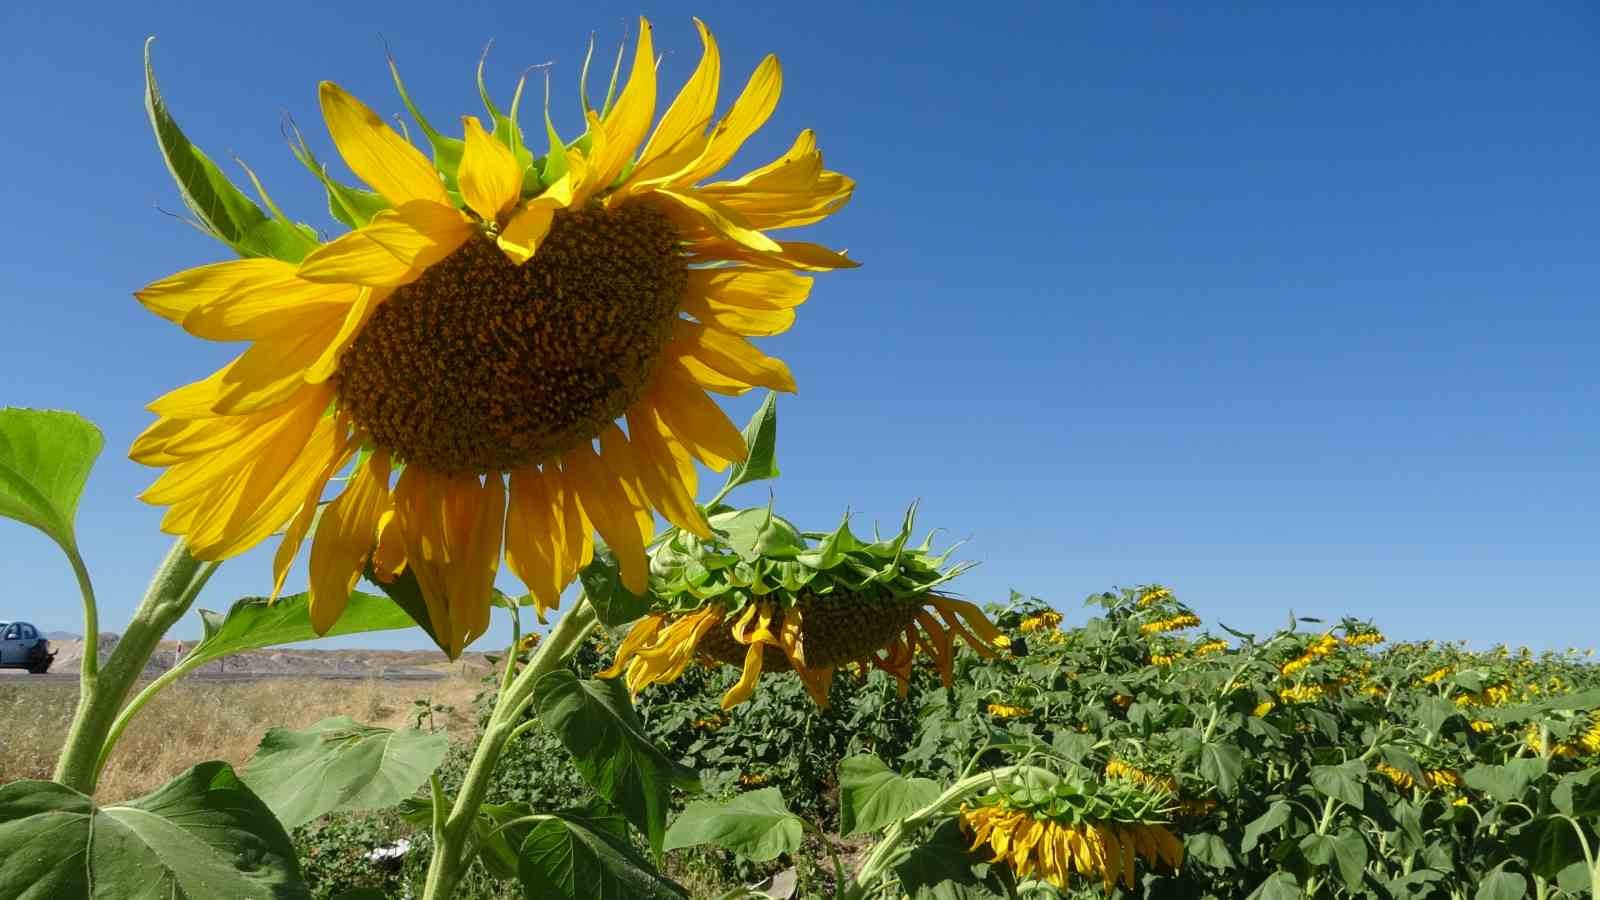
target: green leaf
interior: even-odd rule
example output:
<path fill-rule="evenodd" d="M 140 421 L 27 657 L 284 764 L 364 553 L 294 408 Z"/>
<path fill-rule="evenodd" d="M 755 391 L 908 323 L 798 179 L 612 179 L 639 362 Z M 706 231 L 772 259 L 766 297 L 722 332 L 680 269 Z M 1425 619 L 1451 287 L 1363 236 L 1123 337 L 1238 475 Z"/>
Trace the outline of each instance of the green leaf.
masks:
<path fill-rule="evenodd" d="M 1536 757 L 1512 760 L 1503 765 L 1477 765 L 1463 773 L 1463 779 L 1469 787 L 1487 794 L 1494 799 L 1503 803 L 1521 799 L 1524 791 L 1531 783 L 1545 774 L 1548 764 L 1542 759 Z"/>
<path fill-rule="evenodd" d="M 1187 836 L 1184 841 L 1186 859 L 1194 860 L 1214 869 L 1223 870 L 1235 867 L 1235 860 L 1225 840 L 1219 835 L 1207 832 L 1198 832 Z"/>
<path fill-rule="evenodd" d="M 878 831 L 933 803 L 942 794 L 939 785 L 928 778 L 907 778 L 893 772 L 876 756 L 862 755 L 843 760 L 838 766 L 840 799 L 840 830 L 842 836 Z"/>
<path fill-rule="evenodd" d="M 803 832 L 803 821 L 789 811 L 779 789 L 772 787 L 740 794 L 728 802 L 700 801 L 692 803 L 676 818 L 667 832 L 663 849 L 670 850 L 711 843 L 755 862 L 765 862 L 785 853 L 793 854 L 800 848 Z"/>
<path fill-rule="evenodd" d="M 415 729 L 396 730 L 362 725 L 346 716 L 327 718 L 300 732 L 274 727 L 265 733 L 242 778 L 270 808 L 287 829 L 297 827 L 330 812 L 385 808 L 413 795 L 443 761 L 448 747 L 444 732 L 431 733 Z"/>
<path fill-rule="evenodd" d="M 579 580 L 600 622 L 607 627 L 617 627 L 634 621 L 650 611 L 652 598 L 647 595 L 637 595 L 628 590 L 622 583 L 619 563 L 604 542 L 596 538 L 592 561 L 579 572 Z"/>
<path fill-rule="evenodd" d="M 1316 790 L 1326 796 L 1335 798 L 1357 809 L 1363 808 L 1364 800 L 1364 780 L 1365 770 L 1358 760 L 1335 766 L 1313 766 L 1310 771 L 1310 780 Z"/>
<path fill-rule="evenodd" d="M 776 458 L 777 423 L 776 394 L 770 391 L 745 427 L 743 433 L 748 453 L 746 459 L 735 463 L 731 466 L 725 483 L 717 496 L 722 497 L 741 485 L 777 477 L 781 474 Z"/>
<path fill-rule="evenodd" d="M 267 257 L 297 263 L 318 244 L 314 231 L 304 226 L 268 216 L 233 184 L 204 153 L 191 144 L 168 112 L 157 86 L 151 62 L 152 37 L 145 43 L 146 110 L 161 152 L 185 203 L 198 219 L 199 225 L 209 234 L 246 257 Z"/>
<path fill-rule="evenodd" d="M 915 847 L 893 869 L 910 900 L 1001 900 L 1008 895 L 992 874 L 982 877 L 973 872 L 973 857 L 968 851 L 968 842 L 954 820 L 947 820 L 925 844 Z"/>
<path fill-rule="evenodd" d="M 1349 889 L 1353 892 L 1359 891 L 1365 876 L 1365 870 L 1369 856 L 1369 849 L 1365 838 L 1358 832 L 1349 828 L 1342 828 L 1334 838 L 1334 856 L 1340 873 Z"/>
<path fill-rule="evenodd" d="M 687 790 L 699 790 L 698 775 L 666 756 L 645 733 L 620 680 L 580 680 L 568 670 L 556 670 L 541 678 L 535 688 L 539 718 L 573 755 L 576 767 L 592 788 L 626 816 L 635 827 L 647 836 L 652 852 L 659 858 L 664 840 L 670 787 L 674 785 Z"/>
<path fill-rule="evenodd" d="M 247 650 L 309 641 L 323 637 L 409 628 L 414 623 L 404 611 L 383 597 L 357 592 L 352 594 L 344 612 L 325 635 L 319 636 L 311 626 L 308 593 L 281 597 L 274 603 L 263 597 L 243 598 L 235 602 L 225 614 L 203 609 L 199 611 L 203 628 L 203 638 L 184 656 L 180 665 L 189 670 L 228 655 Z"/>
<path fill-rule="evenodd" d="M 1528 884 L 1523 876 L 1500 868 L 1491 873 L 1481 881 L 1474 896 L 1475 900 L 1520 900 L 1527 895 Z"/>
<path fill-rule="evenodd" d="M 232 900 L 292 900 L 309 897 L 290 838 L 265 805 L 236 776 L 225 762 L 208 762 L 195 766 L 149 795 L 126 803 L 98 807 L 91 798 L 53 782 L 21 781 L 0 787 L 0 900 L 151 900 L 225 898 Z"/>
<path fill-rule="evenodd" d="M 1239 748 L 1230 744 L 1206 743 L 1200 747 L 1200 760 L 1199 769 L 1201 776 L 1214 785 L 1226 796 L 1232 796 L 1236 793 L 1238 781 L 1243 769 L 1243 756 Z"/>
<path fill-rule="evenodd" d="M 1243 834 L 1240 847 L 1241 852 L 1247 854 L 1254 850 L 1261 836 L 1277 829 L 1289 822 L 1292 816 L 1292 808 L 1288 801 L 1280 800 L 1273 804 L 1265 813 L 1246 825 Z"/>
<path fill-rule="evenodd" d="M 519 872 L 524 897 L 533 900 L 680 900 L 688 896 L 685 890 L 658 872 L 630 847 L 590 820 L 570 814 L 556 814 L 546 817 L 533 828 L 521 847 Z"/>
<path fill-rule="evenodd" d="M 466 144 L 463 140 L 444 135 L 437 131 L 417 108 L 404 85 L 395 60 L 391 55 L 388 62 L 396 89 L 405 107 L 422 131 L 432 150 L 434 166 L 441 173 L 448 188 L 453 189 L 457 188 L 457 175 Z"/>
<path fill-rule="evenodd" d="M 53 539 L 72 559 L 77 559 L 75 520 L 77 505 L 91 469 L 103 446 L 103 435 L 96 426 L 72 412 L 7 408 L 0 410 L 0 515 L 35 527 Z"/>
<path fill-rule="evenodd" d="M 1530 872 L 1545 879 L 1554 879 L 1568 866 L 1585 860 L 1583 846 L 1572 823 L 1564 817 L 1542 816 L 1521 825 L 1511 837 L 1511 843 L 1517 855 L 1525 861 Z"/>
<path fill-rule="evenodd" d="M 1248 900 L 1298 900 L 1302 895 L 1298 883 L 1292 874 L 1280 871 L 1274 874 L 1264 881 L 1249 895 Z"/>
<path fill-rule="evenodd" d="M 1600 767 L 1565 776 L 1552 793 L 1552 801 L 1558 810 L 1569 815 L 1582 818 L 1600 819 Z"/>

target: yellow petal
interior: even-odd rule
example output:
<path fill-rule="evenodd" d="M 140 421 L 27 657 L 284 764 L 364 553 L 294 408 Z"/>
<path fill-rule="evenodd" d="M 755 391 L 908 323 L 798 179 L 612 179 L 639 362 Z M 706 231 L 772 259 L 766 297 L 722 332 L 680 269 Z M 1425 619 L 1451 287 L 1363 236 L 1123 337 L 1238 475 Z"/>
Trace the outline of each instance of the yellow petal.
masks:
<path fill-rule="evenodd" d="M 697 242 L 689 247 L 691 263 L 730 261 L 740 262 L 753 267 L 767 269 L 818 271 L 858 267 L 860 263 L 842 254 L 816 244 L 804 242 L 777 241 L 780 250 L 775 253 L 758 252 L 732 241 L 716 238 Z"/>
<path fill-rule="evenodd" d="M 194 557 L 210 561 L 231 558 L 255 546 L 289 521 L 301 505 L 308 487 L 343 444 L 347 436 L 338 433 L 334 417 L 319 417 L 306 436 L 290 432 L 232 474 L 231 478 L 216 483 L 203 499 L 203 509 L 197 513 L 187 534 Z"/>
<path fill-rule="evenodd" d="M 636 523 L 636 513 L 643 507 L 636 497 L 630 497 L 631 491 L 601 460 L 589 445 L 585 444 L 567 452 L 562 461 L 567 485 L 576 493 L 583 511 L 617 558 L 624 587 L 636 594 L 643 594 L 648 586 L 648 565 L 642 537 Z"/>
<path fill-rule="evenodd" d="M 797 387 L 787 365 L 780 360 L 765 355 L 742 337 L 706 327 L 697 323 L 680 320 L 674 323 L 674 337 L 667 349 L 667 353 L 682 352 L 695 357 L 713 369 L 735 379 L 783 392 L 795 392 Z"/>
<path fill-rule="evenodd" d="M 305 280 L 381 286 L 395 286 L 413 281 L 429 266 L 452 253 L 475 233 L 475 226 L 454 208 L 426 201 L 413 201 L 397 208 L 377 213 L 368 225 L 344 235 L 312 251 L 300 264 L 298 275 Z"/>
<path fill-rule="evenodd" d="M 182 320 L 183 328 L 192 335 L 215 341 L 257 340 L 277 337 L 288 331 L 305 329 L 308 322 L 318 322 L 340 315 L 358 299 L 360 289 L 354 285 L 314 283 L 297 278 L 292 267 L 285 263 L 285 268 L 269 278 L 262 278 L 230 290 L 190 311 Z"/>
<path fill-rule="evenodd" d="M 294 264 L 266 258 L 255 258 L 225 261 L 189 269 L 151 283 L 134 294 L 147 309 L 170 321 L 180 324 L 194 310 L 231 292 L 261 283 L 274 283 L 286 276 L 293 277 Z"/>
<path fill-rule="evenodd" d="M 396 207 L 414 201 L 422 200 L 448 206 L 449 200 L 439 175 L 427 158 L 392 129 L 371 109 L 330 80 L 320 84 L 320 101 L 327 127 L 339 153 L 353 172 Z"/>
<path fill-rule="evenodd" d="M 709 526 L 694 500 L 693 492 L 697 484 L 692 463 L 684 451 L 681 463 L 663 439 L 653 411 L 637 405 L 627 413 L 630 433 L 628 440 L 620 443 L 618 452 L 632 454 L 632 467 L 637 475 L 639 487 L 647 504 L 660 512 L 667 521 L 706 540 L 712 539 Z"/>
<path fill-rule="evenodd" d="M 648 197 L 662 199 L 670 202 L 655 204 L 680 231 L 685 240 L 693 241 L 711 238 L 722 238 L 754 251 L 770 253 L 782 250 L 777 243 L 745 221 L 741 215 L 719 202 L 694 192 L 659 189 L 650 193 Z"/>
<path fill-rule="evenodd" d="M 539 246 L 547 235 L 559 204 L 541 197 L 533 200 L 517 211 L 497 237 L 498 246 L 512 262 L 521 265 L 534 256 Z"/>
<path fill-rule="evenodd" d="M 648 130 L 653 117 L 656 97 L 655 61 L 651 38 L 652 30 L 650 23 L 641 17 L 639 21 L 640 33 L 632 67 L 626 86 L 602 122 L 606 140 L 594 146 L 589 158 L 595 171 L 589 176 L 596 189 L 605 189 L 619 177 Z"/>
<path fill-rule="evenodd" d="M 753 386 L 715 371 L 690 355 L 664 357 L 660 364 L 663 369 L 670 366 L 680 369 L 684 377 L 705 390 L 730 396 L 739 396 L 751 390 Z"/>
<path fill-rule="evenodd" d="M 454 642 L 455 626 L 452 621 L 447 582 L 443 574 L 450 562 L 446 537 L 449 530 L 445 521 L 444 484 L 448 476 L 411 464 L 405 468 L 397 480 L 393 493 L 395 509 L 394 525 L 405 547 L 408 568 L 415 574 L 434 636 L 452 659 L 459 651 Z"/>
<path fill-rule="evenodd" d="M 771 336 L 787 331 L 794 323 L 796 315 L 793 309 L 762 310 L 724 304 L 693 293 L 686 293 L 680 308 L 707 325 L 733 333 L 750 336 Z"/>
<path fill-rule="evenodd" d="M 315 479 L 309 484 L 299 510 L 291 520 L 275 552 L 273 562 L 274 584 L 269 600 L 274 602 L 281 593 L 289 571 L 309 530 L 329 480 L 348 460 L 356 448 L 357 435 L 352 434 L 329 460 Z"/>
<path fill-rule="evenodd" d="M 505 555 L 508 566 L 534 597 L 536 611 L 542 621 L 546 612 L 558 607 L 561 593 L 567 584 L 560 579 L 563 521 L 552 498 L 549 481 L 537 466 L 530 465 L 511 472 L 505 534 Z"/>
<path fill-rule="evenodd" d="M 457 624 L 457 653 L 488 630 L 494 584 L 502 551 L 506 497 L 505 485 L 501 474 L 492 472 L 480 482 L 476 475 L 451 478 L 446 501 L 451 510 L 451 520 L 462 524 L 463 531 L 453 537 L 460 550 L 458 563 L 451 566 L 447 574 L 451 584 L 452 615 Z"/>
<path fill-rule="evenodd" d="M 395 522 L 395 516 L 391 494 L 390 506 L 380 516 L 377 529 L 378 537 L 372 560 L 374 574 L 380 581 L 387 582 L 400 575 L 407 565 L 403 535 Z"/>
<path fill-rule="evenodd" d="M 721 709 L 727 710 L 749 699 L 753 694 L 762 671 L 765 645 L 758 643 L 747 646 L 742 672 L 739 681 L 725 693 L 721 701 Z"/>
<path fill-rule="evenodd" d="M 776 57 L 768 54 L 760 63 L 731 109 L 712 134 L 705 150 L 694 163 L 673 178 L 673 184 L 691 184 L 719 170 L 731 160 L 742 144 L 764 124 L 775 108 L 782 88 L 781 68 Z"/>
<path fill-rule="evenodd" d="M 261 411 L 285 402 L 306 385 L 308 370 L 333 347 L 340 317 L 319 322 L 307 321 L 303 332 L 292 332 L 258 341 L 225 370 L 211 411 L 223 415 L 242 415 Z M 335 315 L 340 316 L 341 310 L 334 309 Z"/>
<path fill-rule="evenodd" d="M 734 267 L 695 269 L 690 270 L 686 293 L 691 296 L 701 296 L 722 304 L 750 309 L 771 310 L 789 309 L 801 305 L 809 295 L 814 279 L 787 271 Z"/>
<path fill-rule="evenodd" d="M 524 172 L 509 147 L 487 134 L 474 116 L 464 116 L 465 144 L 457 179 L 463 198 L 471 209 L 487 222 L 494 222 L 520 199 Z"/>
<path fill-rule="evenodd" d="M 720 56 L 718 47 L 710 31 L 699 18 L 694 21 L 703 45 L 703 54 L 694 72 L 669 107 L 644 148 L 631 181 L 644 180 L 676 171 L 700 155 L 705 145 L 704 133 L 714 115 L 720 77 Z"/>
<path fill-rule="evenodd" d="M 646 392 L 645 401 L 650 403 L 678 442 L 693 455 L 715 471 L 722 471 L 731 461 L 743 460 L 748 452 L 742 434 L 722 409 L 691 382 L 678 381 L 678 370 L 663 365 L 657 372 L 655 384 Z"/>
<path fill-rule="evenodd" d="M 254 422 L 253 428 L 238 435 L 237 439 L 211 452 L 194 456 L 170 466 L 139 497 L 147 503 L 165 505 L 209 491 L 218 481 L 233 481 L 237 472 L 272 445 L 282 442 L 290 445 L 302 441 L 333 398 L 333 391 L 325 386 L 304 389 L 280 409 Z"/>
<path fill-rule="evenodd" d="M 372 455 L 356 472 L 344 491 L 327 507 L 318 526 L 311 550 L 309 565 L 310 618 L 313 629 L 319 635 L 325 634 L 341 615 L 355 586 L 365 561 L 375 545 L 379 517 L 388 503 L 390 463 L 386 452 Z"/>

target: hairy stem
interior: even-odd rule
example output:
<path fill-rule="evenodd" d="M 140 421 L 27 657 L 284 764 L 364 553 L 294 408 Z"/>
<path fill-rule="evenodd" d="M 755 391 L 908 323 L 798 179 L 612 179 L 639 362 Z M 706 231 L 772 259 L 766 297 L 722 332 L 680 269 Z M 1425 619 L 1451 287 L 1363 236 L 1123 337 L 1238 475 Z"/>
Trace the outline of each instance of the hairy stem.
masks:
<path fill-rule="evenodd" d="M 55 781 L 86 794 L 93 794 L 110 733 L 125 699 L 167 630 L 187 611 L 209 571 L 202 573 L 202 564 L 188 553 L 185 540 L 177 539 L 156 573 L 116 647 L 99 670 L 84 679 L 87 689 L 80 693 L 77 706 L 55 774 Z M 85 658 L 98 655 L 98 634 L 85 634 Z"/>
<path fill-rule="evenodd" d="M 474 823 L 488 790 L 494 768 L 511 738 L 520 732 L 519 719 L 534 698 L 534 688 L 540 678 L 564 665 L 596 623 L 595 612 L 586 595 L 580 595 L 576 604 L 552 629 L 532 659 L 497 696 L 496 703 L 448 816 L 439 824 L 440 800 L 436 797 L 434 847 L 422 900 L 444 900 L 451 897 L 471 862 L 464 852 Z M 507 667 L 514 664 L 515 654 L 508 654 Z"/>

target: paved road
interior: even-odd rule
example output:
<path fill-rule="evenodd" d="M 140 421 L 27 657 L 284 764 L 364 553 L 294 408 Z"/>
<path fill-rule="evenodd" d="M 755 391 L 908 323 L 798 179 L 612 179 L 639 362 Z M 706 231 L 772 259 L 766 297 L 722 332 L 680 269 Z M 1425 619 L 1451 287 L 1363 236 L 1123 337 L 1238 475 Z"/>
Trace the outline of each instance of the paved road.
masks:
<path fill-rule="evenodd" d="M 189 674 L 185 679 L 214 683 L 249 682 L 273 680 L 292 680 L 365 681 L 372 678 L 393 682 L 423 682 L 440 680 L 446 677 L 443 673 L 427 672 L 318 673 L 201 673 Z M 78 673 L 71 671 L 52 672 L 44 675 L 32 675 L 20 670 L 0 670 L 0 687 L 57 685 L 78 682 Z"/>

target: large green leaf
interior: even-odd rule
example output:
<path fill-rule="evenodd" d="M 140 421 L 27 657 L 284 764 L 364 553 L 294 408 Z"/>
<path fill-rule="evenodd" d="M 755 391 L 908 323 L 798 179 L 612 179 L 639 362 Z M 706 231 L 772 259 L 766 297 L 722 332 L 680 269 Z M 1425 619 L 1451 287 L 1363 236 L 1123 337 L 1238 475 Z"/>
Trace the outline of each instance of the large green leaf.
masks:
<path fill-rule="evenodd" d="M 1474 896 L 1475 900 L 1520 900 L 1527 895 L 1527 881 L 1522 875 L 1500 868 L 1491 873 L 1480 882 Z"/>
<path fill-rule="evenodd" d="M 907 778 L 893 772 L 876 756 L 862 755 L 843 760 L 839 765 L 840 807 L 840 831 L 843 836 L 880 830 L 933 803 L 941 793 L 939 785 L 928 778 Z"/>
<path fill-rule="evenodd" d="M 724 485 L 717 496 L 725 496 L 734 489 L 742 485 L 758 481 L 776 478 L 781 474 L 776 458 L 777 423 L 776 393 L 770 392 L 745 427 L 743 433 L 748 453 L 745 460 L 734 463 L 730 468 Z"/>
<path fill-rule="evenodd" d="M 626 688 L 617 680 L 580 680 L 567 670 L 557 670 L 541 678 L 535 687 L 539 718 L 570 752 L 580 773 L 596 792 L 625 815 L 629 821 L 647 837 L 653 852 L 660 856 L 665 835 L 670 786 L 699 791 L 697 774 L 672 760 L 649 739 L 633 709 Z"/>
<path fill-rule="evenodd" d="M 235 602 L 225 614 L 202 609 L 200 613 L 204 635 L 179 664 L 189 670 L 227 655 L 253 649 L 309 641 L 322 637 L 408 628 L 414 623 L 404 611 L 383 597 L 357 592 L 350 596 L 345 611 L 324 636 L 319 636 L 312 627 L 309 612 L 309 595 L 304 593 L 283 597 L 272 603 L 265 597 L 243 598 Z"/>
<path fill-rule="evenodd" d="M 287 829 L 297 827 L 330 812 L 390 807 L 415 793 L 442 762 L 447 750 L 446 734 L 410 729 L 396 730 L 363 725 L 345 716 L 327 718 L 300 732 L 276 727 L 266 733 L 242 776 L 246 783 L 270 808 Z"/>
<path fill-rule="evenodd" d="M 149 795 L 127 803 L 100 807 L 84 795 L 53 782 L 21 781 L 0 787 L 0 900 L 215 900 L 292 900 L 309 897 L 289 837 L 267 807 L 237 777 L 225 762 L 206 762 L 192 768 Z"/>
<path fill-rule="evenodd" d="M 96 426 L 72 412 L 8 408 L 0 410 L 0 516 L 24 522 L 46 533 L 70 555 L 76 558 L 75 515 L 78 502 L 90 471 L 103 445 L 103 436 Z"/>
<path fill-rule="evenodd" d="M 1531 873 L 1547 879 L 1555 879 L 1566 867 L 1585 860 L 1583 844 L 1571 821 L 1561 816 L 1542 816 L 1520 825 L 1511 836 L 1511 843 L 1516 853 L 1525 863 Z"/>
<path fill-rule="evenodd" d="M 1364 804 L 1364 785 L 1365 769 L 1359 761 L 1352 761 L 1339 765 L 1313 766 L 1310 771 L 1310 780 L 1315 789 L 1326 796 L 1333 797 L 1359 810 Z"/>
<path fill-rule="evenodd" d="M 1228 744 L 1209 742 L 1202 745 L 1200 749 L 1199 771 L 1202 777 L 1216 786 L 1223 795 L 1230 796 L 1234 795 L 1243 769 L 1243 756 L 1238 747 Z"/>
<path fill-rule="evenodd" d="M 1285 872 L 1279 872 L 1274 874 L 1261 883 L 1249 896 L 1248 900 L 1299 900 L 1303 895 L 1295 878 L 1292 874 Z"/>
<path fill-rule="evenodd" d="M 1293 815 L 1293 808 L 1289 802 L 1280 800 L 1276 802 L 1264 813 L 1246 825 L 1241 840 L 1240 851 L 1247 854 L 1254 850 L 1262 836 L 1279 828 L 1290 821 Z"/>
<path fill-rule="evenodd" d="M 1600 768 L 1595 768 L 1565 776 L 1552 793 L 1551 798 L 1557 809 L 1569 815 L 1592 819 L 1600 819 Z"/>
<path fill-rule="evenodd" d="M 778 788 L 772 787 L 744 793 L 727 802 L 699 801 L 690 804 L 673 822 L 666 835 L 664 849 L 669 850 L 711 843 L 755 862 L 769 861 L 784 853 L 794 853 L 799 849 L 803 835 L 803 821 L 789 810 Z"/>
<path fill-rule="evenodd" d="M 274 258 L 296 263 L 319 244 L 315 232 L 306 226 L 290 222 L 280 216 L 270 217 L 236 187 L 207 156 L 190 142 L 170 115 L 158 90 L 151 62 L 152 37 L 145 46 L 146 104 L 148 116 L 164 159 L 176 182 L 183 200 L 207 232 L 242 256 Z"/>
<path fill-rule="evenodd" d="M 1502 803 L 1520 800 L 1528 785 L 1545 774 L 1547 767 L 1546 760 L 1535 758 L 1513 759 L 1503 765 L 1475 765 L 1463 774 L 1463 779 L 1469 787 L 1487 794 L 1494 799 Z"/>
<path fill-rule="evenodd" d="M 519 872 L 524 896 L 530 900 L 681 900 L 688 896 L 685 890 L 658 872 L 628 845 L 591 820 L 568 814 L 556 814 L 545 818 L 532 829 L 521 847 Z"/>

